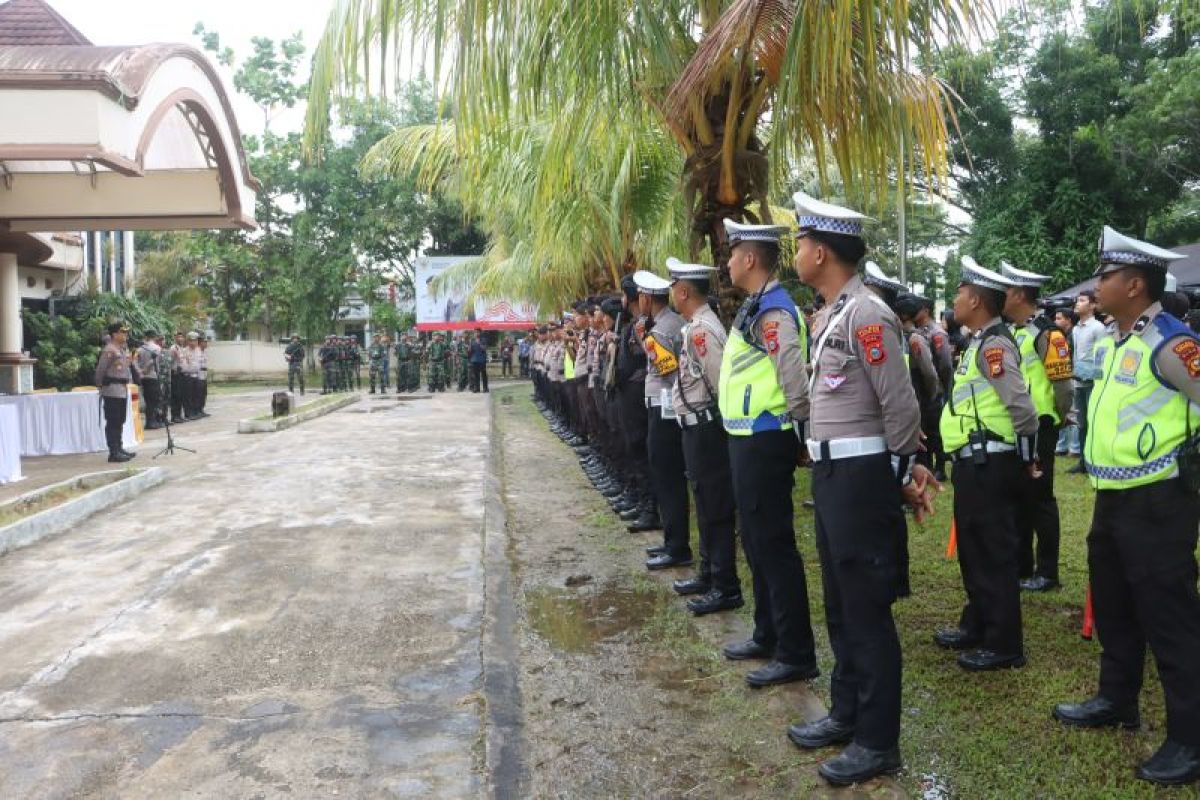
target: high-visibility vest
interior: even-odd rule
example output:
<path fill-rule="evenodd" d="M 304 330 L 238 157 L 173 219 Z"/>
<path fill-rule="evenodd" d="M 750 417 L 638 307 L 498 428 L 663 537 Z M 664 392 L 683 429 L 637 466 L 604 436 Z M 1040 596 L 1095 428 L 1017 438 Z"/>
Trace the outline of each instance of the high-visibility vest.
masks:
<path fill-rule="evenodd" d="M 1036 340 L 1041 331 L 1035 324 L 1030 323 L 1014 328 L 1013 333 L 1020 352 L 1022 373 L 1039 418 L 1047 416 L 1051 417 L 1057 426 L 1062 421 L 1057 410 L 1052 383 L 1047 373 L 1046 365 L 1037 353 Z M 1046 334 L 1052 338 L 1048 343 L 1049 350 L 1047 356 L 1057 365 L 1061 355 L 1058 351 L 1059 342 L 1053 338 L 1053 331 Z M 1070 362 L 1069 353 L 1065 361 L 1069 368 Z M 1058 337 L 1065 344 L 1060 331 Z"/>
<path fill-rule="evenodd" d="M 963 354 L 955 374 L 951 396 L 943 409 L 940 421 L 940 430 L 946 452 L 951 453 L 968 445 L 970 434 L 982 425 L 989 438 L 1011 444 L 1016 444 L 1016 433 L 1008 410 L 986 376 L 979 369 L 977 358 L 981 344 L 991 338 L 989 330 L 982 337 L 972 338 L 971 343 Z"/>
<path fill-rule="evenodd" d="M 786 397 L 778 379 L 774 364 L 762 344 L 749 342 L 742 332 L 752 330 L 757 319 L 767 310 L 780 309 L 788 312 L 797 324 L 802 352 L 807 352 L 805 327 L 790 296 L 780 285 L 758 298 L 756 310 L 745 307 L 739 315 L 740 327 L 736 324 L 730 332 L 723 354 L 718 393 L 718 401 L 725 430 L 731 435 L 746 436 L 766 431 L 791 430 L 793 426 L 788 410 Z"/>
<path fill-rule="evenodd" d="M 575 362 L 569 351 L 564 351 L 564 380 L 571 380 L 575 378 Z"/>
<path fill-rule="evenodd" d="M 1110 335 L 1098 342 L 1096 360 L 1101 366 L 1101 374 L 1095 379 L 1088 410 L 1088 432 L 1084 455 L 1085 464 L 1093 486 L 1098 489 L 1124 489 L 1178 477 L 1177 454 L 1186 437 L 1189 424 L 1195 426 L 1198 412 L 1179 391 L 1161 381 L 1154 372 L 1153 363 L 1158 352 L 1167 341 L 1181 335 L 1188 337 L 1172 347 L 1178 355 L 1200 365 L 1200 345 L 1185 324 L 1165 313 L 1159 313 L 1141 335 L 1131 334 L 1120 344 Z"/>

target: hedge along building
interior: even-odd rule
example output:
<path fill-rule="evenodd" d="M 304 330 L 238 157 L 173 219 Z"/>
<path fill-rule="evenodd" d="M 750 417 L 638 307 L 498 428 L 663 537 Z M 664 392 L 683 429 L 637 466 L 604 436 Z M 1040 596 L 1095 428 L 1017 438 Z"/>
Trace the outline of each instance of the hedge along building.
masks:
<path fill-rule="evenodd" d="M 250 173 L 229 96 L 212 64 L 196 48 L 179 44 L 106 47 L 92 45 L 42 0 L 9 0 L 0 10 L 0 392 L 15 393 L 32 391 L 32 361 L 22 353 L 18 264 L 37 264 L 53 256 L 52 236 L 41 231 L 109 232 L 135 230 L 253 228 L 258 182 Z"/>

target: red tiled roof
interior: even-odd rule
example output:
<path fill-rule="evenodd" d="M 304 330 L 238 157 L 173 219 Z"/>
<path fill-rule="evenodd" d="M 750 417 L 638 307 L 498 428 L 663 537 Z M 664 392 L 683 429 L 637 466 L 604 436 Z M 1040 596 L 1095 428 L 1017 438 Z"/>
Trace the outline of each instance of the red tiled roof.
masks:
<path fill-rule="evenodd" d="M 29 45 L 91 45 L 90 41 L 43 0 L 10 0 L 0 5 L 0 46 Z"/>

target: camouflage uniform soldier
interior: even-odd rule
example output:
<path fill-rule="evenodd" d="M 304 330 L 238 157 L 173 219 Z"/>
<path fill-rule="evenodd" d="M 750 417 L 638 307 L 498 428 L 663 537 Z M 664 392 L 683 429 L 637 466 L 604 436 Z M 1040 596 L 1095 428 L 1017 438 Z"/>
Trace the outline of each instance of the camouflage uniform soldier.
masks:
<path fill-rule="evenodd" d="M 353 389 L 352 376 L 352 355 L 349 337 L 342 336 L 338 338 L 339 343 L 340 391 L 348 391 Z"/>
<path fill-rule="evenodd" d="M 432 392 L 445 390 L 446 378 L 446 362 L 449 354 L 442 333 L 435 333 L 434 340 L 427 351 L 428 361 L 428 390 Z"/>
<path fill-rule="evenodd" d="M 411 344 L 408 336 L 402 335 L 398 340 L 395 346 L 396 366 L 396 393 L 404 392 L 409 390 L 409 362 L 411 358 Z"/>
<path fill-rule="evenodd" d="M 361 376 L 361 367 L 364 361 L 363 354 L 363 350 L 360 346 L 356 337 L 349 337 L 350 353 L 350 360 L 355 389 L 361 389 L 362 385 Z"/>
<path fill-rule="evenodd" d="M 327 335 L 323 345 L 318 352 L 318 357 L 322 370 L 322 394 L 329 394 L 337 391 L 337 349 L 334 342 L 335 338 L 333 335 Z"/>
<path fill-rule="evenodd" d="M 293 335 L 290 343 L 285 350 L 284 354 L 288 365 L 288 382 L 289 392 L 295 392 L 295 383 L 298 377 L 301 395 L 305 393 L 304 363 L 306 352 L 299 336 Z"/>
<path fill-rule="evenodd" d="M 391 341 L 389 336 L 383 335 L 381 340 L 382 348 L 381 378 L 380 383 L 382 393 L 386 393 L 390 385 L 390 367 Z"/>
<path fill-rule="evenodd" d="M 386 352 L 386 347 L 382 344 L 380 335 L 376 334 L 368 351 L 369 373 L 369 393 L 374 394 L 376 390 L 376 383 L 379 382 L 380 393 L 386 393 L 387 384 L 381 380 L 381 373 Z"/>
<path fill-rule="evenodd" d="M 469 345 L 469 340 L 466 334 L 458 340 L 456 350 L 458 363 L 457 382 L 457 388 L 459 392 L 464 391 L 468 384 L 469 378 L 469 361 L 468 357 Z"/>

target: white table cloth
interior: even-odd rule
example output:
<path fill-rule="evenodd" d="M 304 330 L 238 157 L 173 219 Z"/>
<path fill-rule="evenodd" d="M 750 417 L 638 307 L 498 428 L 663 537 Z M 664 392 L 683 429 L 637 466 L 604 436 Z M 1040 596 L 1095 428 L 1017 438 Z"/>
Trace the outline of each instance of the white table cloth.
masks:
<path fill-rule="evenodd" d="M 0 485 L 22 479 L 20 460 L 21 448 L 21 440 L 19 424 L 19 417 L 16 407 L 0 404 Z"/>
<path fill-rule="evenodd" d="M 30 457 L 98 452 L 107 451 L 104 435 L 104 424 L 97 391 L 0 396 L 0 406 L 15 407 L 19 417 L 21 457 Z M 137 445 L 130 404 L 122 436 L 124 449 L 131 450 Z"/>

